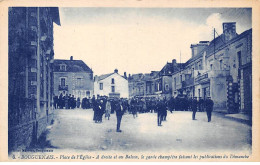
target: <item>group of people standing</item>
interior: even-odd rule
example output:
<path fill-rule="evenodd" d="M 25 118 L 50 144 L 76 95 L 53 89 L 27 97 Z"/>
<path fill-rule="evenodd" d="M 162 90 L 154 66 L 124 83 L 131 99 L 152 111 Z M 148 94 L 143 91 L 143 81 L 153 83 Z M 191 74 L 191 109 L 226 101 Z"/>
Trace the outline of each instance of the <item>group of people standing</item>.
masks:
<path fill-rule="evenodd" d="M 105 96 L 98 96 L 97 99 L 93 95 L 92 99 L 83 98 L 80 103 L 80 98 L 75 99 L 74 95 L 66 94 L 64 97 L 61 93 L 59 97 L 55 96 L 54 99 L 54 107 L 62 109 L 72 109 L 81 107 L 81 108 L 85 109 L 89 108 L 93 108 L 94 113 L 93 120 L 97 123 L 102 123 L 102 118 L 105 113 L 105 118 L 110 119 L 110 115 L 116 112 L 117 122 L 117 126 L 116 128 L 117 132 L 121 132 L 120 127 L 123 114 L 127 111 L 131 114 L 136 118 L 138 113 L 144 113 L 151 112 L 149 113 L 157 112 L 157 125 L 162 127 L 162 121 L 166 121 L 167 113 L 167 109 L 171 112 L 180 110 L 181 111 L 192 111 L 192 120 L 196 120 L 196 113 L 197 111 L 201 112 L 206 111 L 207 113 L 208 122 L 212 121 L 211 120 L 211 116 L 213 109 L 214 102 L 209 97 L 205 99 L 194 97 L 195 98 L 179 97 L 174 98 L 172 97 L 166 101 L 166 98 L 154 98 L 156 97 L 148 98 L 144 98 L 134 97 L 129 100 L 121 98 L 109 98 Z"/>
<path fill-rule="evenodd" d="M 208 97 L 201 102 L 201 97 L 198 101 L 197 97 L 194 97 L 194 98 L 189 101 L 191 101 L 190 104 L 189 104 L 185 102 L 183 103 L 183 107 L 184 105 L 188 107 L 192 110 L 192 120 L 196 120 L 196 112 L 199 111 L 201 112 L 206 111 L 207 113 L 208 122 L 210 122 L 214 104 L 210 97 Z M 157 122 L 158 126 L 162 126 L 162 121 L 165 121 L 167 116 L 167 108 L 172 114 L 173 109 L 176 110 L 174 107 L 176 107 L 174 104 L 173 99 L 169 99 L 167 102 L 165 99 L 159 99 L 156 104 L 157 118 Z M 184 104 L 188 104 L 188 106 L 186 105 Z"/>
<path fill-rule="evenodd" d="M 117 122 L 116 131 L 118 132 L 122 132 L 122 130 L 120 128 L 122 118 L 123 114 L 127 111 L 127 100 L 125 99 L 113 98 L 102 97 L 98 97 L 96 100 L 94 96 L 92 99 L 93 107 L 94 114 L 93 119 L 95 122 L 96 123 L 102 123 L 102 119 L 104 114 L 105 114 L 105 118 L 110 119 L 110 114 L 116 112 Z"/>
<path fill-rule="evenodd" d="M 57 109 L 71 109 L 80 108 L 80 107 L 84 109 L 90 108 L 92 107 L 91 103 L 91 99 L 87 99 L 86 97 L 82 99 L 82 102 L 79 97 L 77 98 L 74 97 L 74 95 L 68 94 L 63 95 L 62 93 L 58 96 L 54 96 L 53 100 L 54 102 L 54 108 Z"/>
<path fill-rule="evenodd" d="M 198 102 L 197 97 L 195 97 L 192 99 L 191 106 L 193 112 L 192 115 L 192 120 L 196 120 L 195 115 L 196 117 L 196 112 L 201 109 L 204 109 L 202 110 L 207 112 L 208 123 L 209 122 L 211 121 L 211 117 L 213 109 L 214 103 L 211 99 L 212 98 L 208 97 L 202 102 L 203 104 L 200 103 L 200 99 Z"/>
<path fill-rule="evenodd" d="M 73 96 L 75 95 L 67 94 L 63 96 L 62 92 L 59 96 L 58 98 L 58 96 L 54 96 L 54 108 L 56 109 L 60 108 L 58 109 L 73 109 L 80 106 L 80 102 L 79 97 L 76 101 L 76 98 Z"/>

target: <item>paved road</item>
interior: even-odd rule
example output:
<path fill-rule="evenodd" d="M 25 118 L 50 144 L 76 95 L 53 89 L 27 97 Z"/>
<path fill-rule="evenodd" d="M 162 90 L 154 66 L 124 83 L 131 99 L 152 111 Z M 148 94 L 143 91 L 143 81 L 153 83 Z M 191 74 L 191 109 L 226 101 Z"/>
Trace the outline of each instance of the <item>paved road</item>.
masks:
<path fill-rule="evenodd" d="M 218 115 L 213 115 L 212 122 L 208 123 L 205 112 L 198 112 L 195 121 L 191 120 L 191 112 L 173 112 L 172 114 L 168 112 L 167 121 L 163 122 L 163 127 L 158 127 L 156 121 L 158 116 L 154 113 L 139 114 L 137 118 L 134 119 L 132 115 L 126 114 L 123 116 L 121 125 L 122 133 L 116 133 L 116 117 L 113 113 L 109 121 L 103 118 L 103 123 L 93 123 L 93 112 L 91 109 L 87 110 L 77 109 L 75 110 L 55 110 L 55 121 L 50 130 L 47 136 L 47 140 L 49 140 L 52 146 L 62 150 L 101 151 L 132 151 L 155 152 L 171 151 L 172 152 L 178 151 L 179 152 L 218 152 L 243 152 L 250 153 L 251 143 L 251 127 L 248 125 L 224 118 Z"/>

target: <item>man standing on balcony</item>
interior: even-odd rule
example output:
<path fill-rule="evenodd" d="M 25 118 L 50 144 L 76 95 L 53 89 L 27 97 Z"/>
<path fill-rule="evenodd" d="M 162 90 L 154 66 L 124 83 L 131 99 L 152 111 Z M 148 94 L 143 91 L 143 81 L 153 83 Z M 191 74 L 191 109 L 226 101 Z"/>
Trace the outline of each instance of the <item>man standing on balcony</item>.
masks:
<path fill-rule="evenodd" d="M 198 103 L 197 102 L 197 97 L 194 97 L 192 100 L 192 104 L 191 102 L 192 106 L 191 104 L 192 108 L 192 112 L 193 110 L 192 116 L 192 120 L 196 120 L 195 115 L 196 117 L 197 107 Z"/>
<path fill-rule="evenodd" d="M 207 114 L 208 122 L 212 121 L 211 120 L 211 117 L 213 109 L 214 102 L 212 101 L 210 97 L 208 97 L 205 101 L 205 107 Z"/>

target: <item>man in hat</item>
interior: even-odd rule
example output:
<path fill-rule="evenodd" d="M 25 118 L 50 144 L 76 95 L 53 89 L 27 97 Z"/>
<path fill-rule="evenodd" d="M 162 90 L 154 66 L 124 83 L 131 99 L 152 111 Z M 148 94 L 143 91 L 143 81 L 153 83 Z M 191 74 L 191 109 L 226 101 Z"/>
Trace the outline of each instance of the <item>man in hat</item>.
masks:
<path fill-rule="evenodd" d="M 120 128 L 122 117 L 124 113 L 123 106 L 122 107 L 122 102 L 119 100 L 117 100 L 115 104 L 115 108 L 117 120 L 117 127 L 116 131 L 118 132 L 122 132 L 122 130 L 120 130 Z"/>
<path fill-rule="evenodd" d="M 192 112 L 193 110 L 192 116 L 192 120 L 196 120 L 195 117 L 196 115 L 198 102 L 197 101 L 197 97 L 194 97 L 192 100 L 192 104 L 191 102 L 192 106 Z"/>
<path fill-rule="evenodd" d="M 211 120 L 211 117 L 213 109 L 214 102 L 211 100 L 211 97 L 208 97 L 205 101 L 205 106 L 207 114 L 208 122 L 212 121 Z"/>
<path fill-rule="evenodd" d="M 166 106 L 163 100 L 161 99 L 160 98 L 156 106 L 157 114 L 157 122 L 158 126 L 163 126 L 161 124 L 163 117 L 164 111 L 166 111 Z"/>

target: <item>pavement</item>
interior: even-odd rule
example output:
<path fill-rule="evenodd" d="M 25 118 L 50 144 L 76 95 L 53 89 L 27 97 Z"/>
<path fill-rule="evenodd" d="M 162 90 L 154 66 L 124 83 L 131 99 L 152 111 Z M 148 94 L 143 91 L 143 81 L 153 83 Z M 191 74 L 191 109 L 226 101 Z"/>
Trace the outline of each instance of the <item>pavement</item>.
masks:
<path fill-rule="evenodd" d="M 226 118 L 229 119 L 234 120 L 239 122 L 249 124 L 247 125 L 252 125 L 252 121 L 249 116 L 249 115 L 242 113 L 228 114 L 226 110 L 215 110 L 212 112 L 218 115 L 221 115 Z"/>
<path fill-rule="evenodd" d="M 157 113 L 150 113 L 138 114 L 138 117 L 134 119 L 131 114 L 125 114 L 122 119 L 121 128 L 124 132 L 120 133 L 116 132 L 116 114 L 111 114 L 110 120 L 104 119 L 102 123 L 93 123 L 93 110 L 91 109 L 85 110 L 77 109 L 75 110 L 55 110 L 54 124 L 50 127 L 46 138 L 50 145 L 58 150 L 67 150 L 95 152 L 105 151 L 114 152 L 120 151 L 151 152 L 203 152 L 228 152 L 237 153 L 235 152 L 251 153 L 252 135 L 252 127 L 245 123 L 232 120 L 225 116 L 213 113 L 212 120 L 211 122 L 207 122 L 206 112 L 197 112 L 196 117 L 197 120 L 191 120 L 192 112 L 176 111 L 172 113 L 168 112 L 167 120 L 162 123 L 162 127 L 157 126 Z"/>

